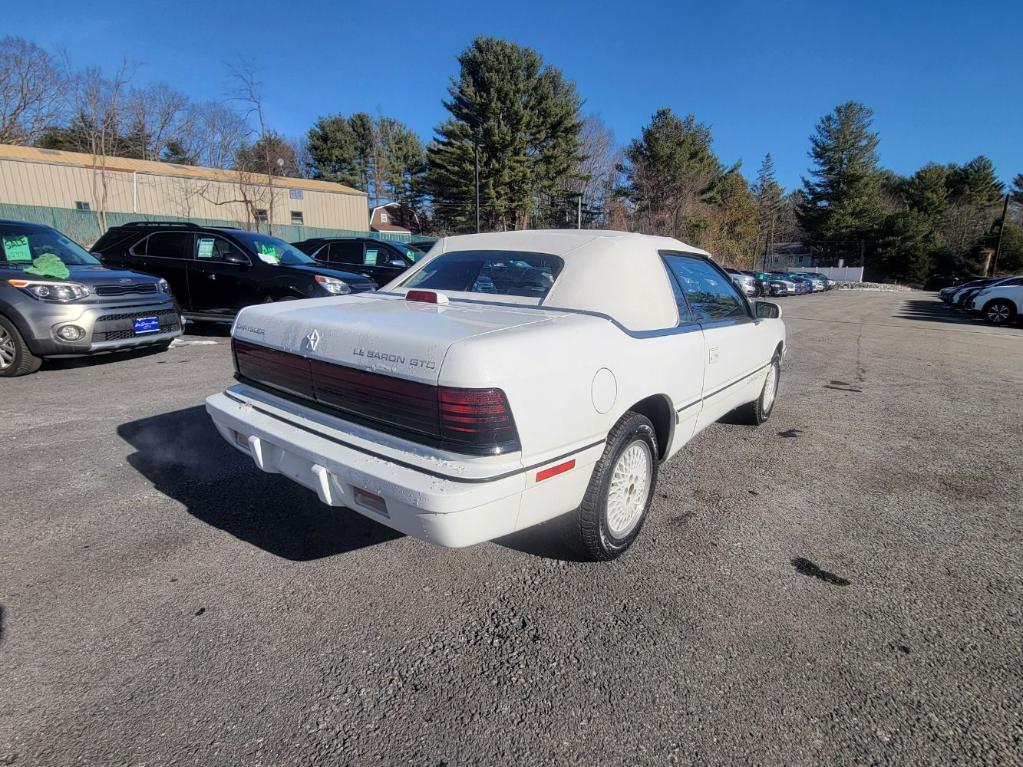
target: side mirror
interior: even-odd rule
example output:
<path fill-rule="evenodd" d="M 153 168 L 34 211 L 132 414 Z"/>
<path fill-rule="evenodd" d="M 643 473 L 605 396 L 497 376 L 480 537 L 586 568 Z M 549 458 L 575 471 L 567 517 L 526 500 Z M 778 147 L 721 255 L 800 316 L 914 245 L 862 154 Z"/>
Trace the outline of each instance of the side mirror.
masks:
<path fill-rule="evenodd" d="M 782 313 L 779 305 L 772 302 L 758 300 L 754 304 L 755 315 L 757 319 L 776 319 L 780 318 Z"/>
<path fill-rule="evenodd" d="M 394 267 L 403 267 L 407 266 L 407 263 L 399 259 L 394 259 L 389 262 L 390 265 Z"/>
<path fill-rule="evenodd" d="M 224 254 L 224 262 L 240 266 L 248 266 L 251 264 L 245 255 L 234 251 L 229 251 Z"/>

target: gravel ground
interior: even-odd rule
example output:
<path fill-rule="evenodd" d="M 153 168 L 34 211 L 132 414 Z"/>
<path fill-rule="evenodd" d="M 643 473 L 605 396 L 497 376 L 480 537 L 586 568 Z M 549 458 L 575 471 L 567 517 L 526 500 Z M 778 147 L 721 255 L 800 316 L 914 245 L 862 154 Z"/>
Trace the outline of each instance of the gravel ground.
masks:
<path fill-rule="evenodd" d="M 232 380 L 227 341 L 221 334 L 193 335 L 167 353 L 109 361 L 49 363 L 36 375 L 0 384 L 0 764 L 72 765 L 513 764 L 677 764 L 1023 763 L 1023 407 L 1023 330 L 964 322 L 928 294 L 834 293 L 782 300 L 791 341 L 779 401 L 771 421 L 759 428 L 716 423 L 663 468 L 652 515 L 633 550 L 612 564 L 579 563 L 556 543 L 557 525 L 463 551 L 442 550 L 397 534 L 355 514 L 323 507 L 311 492 L 261 472 L 220 440 L 202 409 L 203 398 Z"/>

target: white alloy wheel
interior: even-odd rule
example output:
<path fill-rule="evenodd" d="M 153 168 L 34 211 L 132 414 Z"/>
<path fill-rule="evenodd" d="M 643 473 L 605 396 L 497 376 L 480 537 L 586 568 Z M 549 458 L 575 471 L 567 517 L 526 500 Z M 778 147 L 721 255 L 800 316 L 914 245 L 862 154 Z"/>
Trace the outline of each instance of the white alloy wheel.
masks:
<path fill-rule="evenodd" d="M 775 361 L 769 367 L 767 376 L 764 387 L 762 398 L 762 410 L 765 414 L 769 414 L 772 409 L 777 393 L 779 377 L 778 376 L 778 367 Z"/>
<path fill-rule="evenodd" d="M 16 352 L 14 340 L 10 333 L 0 324 L 0 369 L 5 369 L 13 365 Z"/>
<path fill-rule="evenodd" d="M 623 539 L 633 530 L 643 517 L 650 491 L 653 462 L 653 457 L 649 446 L 645 440 L 636 439 L 622 451 L 613 469 L 606 500 L 608 532 L 616 539 Z"/>

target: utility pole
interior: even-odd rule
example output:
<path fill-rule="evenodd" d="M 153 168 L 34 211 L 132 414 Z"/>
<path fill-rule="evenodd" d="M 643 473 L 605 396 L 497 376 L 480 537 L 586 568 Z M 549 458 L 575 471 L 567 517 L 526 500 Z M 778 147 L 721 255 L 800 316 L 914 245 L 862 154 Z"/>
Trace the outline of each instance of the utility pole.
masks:
<path fill-rule="evenodd" d="M 474 132 L 474 153 L 475 175 L 475 207 L 476 229 L 476 233 L 480 233 L 480 198 L 479 175 L 479 148 L 477 135 Z"/>
<path fill-rule="evenodd" d="M 582 221 L 581 207 L 582 193 L 577 194 L 577 230 L 581 230 L 581 219 Z"/>
<path fill-rule="evenodd" d="M 992 261 L 990 276 L 995 276 L 996 270 L 1004 233 L 1004 229 L 1007 219 L 1008 207 L 1010 199 L 1010 193 L 1007 193 L 1005 196 L 1001 221 L 998 238 Z"/>

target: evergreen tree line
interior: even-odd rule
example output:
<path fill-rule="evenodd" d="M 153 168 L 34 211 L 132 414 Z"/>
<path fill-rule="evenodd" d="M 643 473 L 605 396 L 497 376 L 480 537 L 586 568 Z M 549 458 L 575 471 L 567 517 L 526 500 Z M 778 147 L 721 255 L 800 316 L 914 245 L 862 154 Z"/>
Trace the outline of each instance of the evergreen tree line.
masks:
<path fill-rule="evenodd" d="M 372 205 L 394 201 L 409 207 L 427 234 L 573 226 L 625 229 L 672 236 L 708 250 L 725 263 L 747 268 L 759 267 L 778 242 L 806 242 L 825 263 L 863 264 L 871 278 L 921 282 L 931 275 L 962 276 L 988 271 L 997 246 L 999 271 L 1023 270 L 1023 173 L 1015 177 L 1008 217 L 1002 218 L 1005 191 L 990 160 L 982 155 L 963 165 L 928 164 L 906 178 L 880 167 L 871 109 L 854 101 L 842 104 L 820 119 L 810 139 L 810 169 L 800 188 L 786 193 L 776 179 L 771 154 L 766 155 L 750 185 L 737 162 L 726 164 L 714 153 L 711 129 L 691 114 L 680 117 L 667 107 L 658 110 L 636 138 L 621 148 L 599 118 L 582 115 L 583 102 L 575 86 L 535 51 L 501 39 L 479 37 L 457 57 L 458 69 L 443 103 L 448 113 L 428 145 L 396 118 L 363 114 L 321 116 L 301 140 L 289 140 L 265 126 L 258 88 L 251 73 L 234 73 L 243 91 L 235 101 L 197 104 L 165 85 L 134 88 L 126 69 L 109 78 L 92 69 L 68 74 L 46 52 L 19 38 L 5 38 L 0 49 L 0 85 L 0 141 L 188 164 L 202 164 L 273 176 L 308 175 L 365 190 Z M 24 85 L 48 80 L 53 87 L 29 91 Z M 59 104 L 52 93 L 67 94 Z"/>

